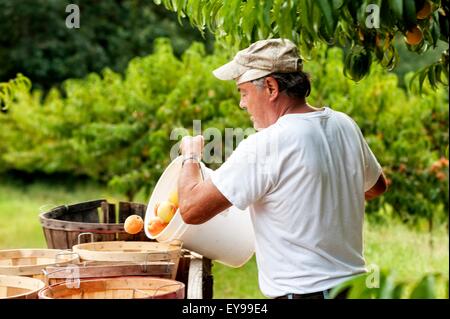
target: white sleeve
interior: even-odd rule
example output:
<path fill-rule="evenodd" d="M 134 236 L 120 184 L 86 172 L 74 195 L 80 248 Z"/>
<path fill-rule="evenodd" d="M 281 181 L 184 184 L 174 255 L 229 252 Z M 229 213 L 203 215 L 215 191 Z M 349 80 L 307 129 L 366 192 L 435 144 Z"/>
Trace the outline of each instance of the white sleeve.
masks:
<path fill-rule="evenodd" d="M 236 207 L 242 210 L 246 209 L 250 205 L 255 202 L 268 192 L 272 183 L 270 168 L 273 165 L 268 164 L 269 156 L 260 150 L 266 146 L 261 143 L 257 143 L 258 139 L 253 136 L 251 136 L 241 142 L 235 150 L 222 166 L 210 174 L 211 181 L 226 198 Z"/>
<path fill-rule="evenodd" d="M 346 115 L 346 116 L 352 123 L 357 133 L 360 143 L 362 150 L 364 169 L 364 192 L 366 192 L 374 186 L 382 172 L 382 168 L 366 141 L 359 126 L 350 116 Z"/>
<path fill-rule="evenodd" d="M 378 162 L 372 151 L 365 140 L 363 138 L 363 145 L 364 163 L 365 167 L 364 176 L 364 192 L 368 191 L 374 186 L 382 172 L 381 166 Z"/>
<path fill-rule="evenodd" d="M 364 192 L 368 191 L 374 186 L 382 172 L 382 168 L 366 141 L 358 125 L 354 122 L 358 132 L 358 134 L 362 148 L 363 157 L 364 165 Z"/>

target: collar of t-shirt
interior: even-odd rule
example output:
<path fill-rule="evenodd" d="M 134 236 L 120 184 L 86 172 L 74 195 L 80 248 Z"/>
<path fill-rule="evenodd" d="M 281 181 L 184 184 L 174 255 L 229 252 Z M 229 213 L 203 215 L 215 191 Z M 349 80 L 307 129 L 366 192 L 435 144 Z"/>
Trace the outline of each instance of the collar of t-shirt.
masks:
<path fill-rule="evenodd" d="M 280 123 L 284 121 L 288 120 L 292 118 L 308 118 L 322 116 L 328 116 L 331 111 L 330 107 L 324 106 L 323 108 L 316 111 L 304 113 L 292 113 L 286 114 L 282 116 L 278 119 L 276 123 Z"/>

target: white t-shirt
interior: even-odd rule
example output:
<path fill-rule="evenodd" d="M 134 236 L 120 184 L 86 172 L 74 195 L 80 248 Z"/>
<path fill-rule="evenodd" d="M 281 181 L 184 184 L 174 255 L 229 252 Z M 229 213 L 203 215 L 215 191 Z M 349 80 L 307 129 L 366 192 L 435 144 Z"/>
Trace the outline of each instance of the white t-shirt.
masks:
<path fill-rule="evenodd" d="M 363 250 L 363 225 L 365 204 L 364 193 L 374 185 L 381 173 L 381 167 L 366 142 L 357 124 L 347 115 L 326 107 L 319 111 L 307 113 L 284 115 L 273 125 L 244 139 L 223 165 L 211 174 L 211 180 L 221 193 L 235 206 L 240 209 L 249 208 L 255 233 L 255 250 L 258 269 L 259 286 L 264 295 L 271 298 L 291 293 L 311 293 L 331 288 L 357 274 L 366 272 Z"/>

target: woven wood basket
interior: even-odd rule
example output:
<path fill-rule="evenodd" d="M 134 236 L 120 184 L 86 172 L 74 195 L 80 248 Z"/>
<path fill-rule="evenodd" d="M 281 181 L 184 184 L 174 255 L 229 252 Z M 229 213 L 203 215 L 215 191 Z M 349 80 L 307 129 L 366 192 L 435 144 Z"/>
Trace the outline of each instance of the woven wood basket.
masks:
<path fill-rule="evenodd" d="M 174 241 L 170 243 L 146 242 L 115 241 L 109 242 L 94 242 L 81 244 L 73 246 L 72 250 L 79 256 L 81 261 L 108 263 L 112 265 L 117 265 L 117 263 L 133 263 L 144 267 L 143 271 L 149 271 L 149 269 L 159 270 L 164 270 L 165 274 L 170 276 L 171 279 L 175 279 L 181 254 L 181 249 L 182 243 L 179 241 Z"/>
<path fill-rule="evenodd" d="M 151 277 L 120 277 L 116 278 L 106 278 L 90 280 L 80 280 L 77 286 L 69 286 L 65 283 L 61 283 L 49 286 L 39 291 L 38 295 L 40 299 L 183 299 L 185 295 L 185 287 L 184 283 L 173 280 Z"/>
<path fill-rule="evenodd" d="M 48 266 L 75 264 L 79 263 L 79 259 L 77 255 L 70 251 L 54 249 L 13 249 L 9 250 L 0 250 L 0 274 L 5 275 L 26 276 L 43 280 L 44 276 L 43 270 Z"/>
<path fill-rule="evenodd" d="M 38 291 L 44 288 L 45 284 L 41 280 L 27 277 L 19 276 L 0 275 L 0 299 L 37 299 L 38 295 Z"/>

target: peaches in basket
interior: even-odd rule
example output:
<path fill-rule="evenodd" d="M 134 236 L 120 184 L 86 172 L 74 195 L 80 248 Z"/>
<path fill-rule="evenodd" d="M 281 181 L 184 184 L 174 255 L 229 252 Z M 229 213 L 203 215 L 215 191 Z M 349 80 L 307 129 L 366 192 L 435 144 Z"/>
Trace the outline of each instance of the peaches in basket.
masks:
<path fill-rule="evenodd" d="M 176 189 L 170 193 L 167 201 L 163 201 L 155 205 L 154 209 L 155 217 L 150 219 L 148 227 L 149 232 L 153 236 L 157 235 L 168 225 L 175 214 L 178 208 L 178 193 Z"/>

